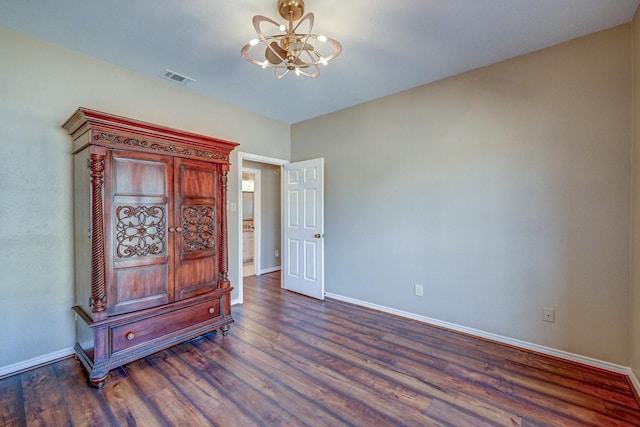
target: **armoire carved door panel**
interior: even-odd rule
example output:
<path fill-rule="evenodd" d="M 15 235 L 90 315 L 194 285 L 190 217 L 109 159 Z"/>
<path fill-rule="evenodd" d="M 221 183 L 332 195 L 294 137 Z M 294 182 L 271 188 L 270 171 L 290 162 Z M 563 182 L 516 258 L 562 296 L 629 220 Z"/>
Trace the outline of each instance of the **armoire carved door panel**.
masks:
<path fill-rule="evenodd" d="M 175 215 L 180 225 L 180 230 L 176 230 L 176 255 L 178 259 L 176 267 L 176 281 L 175 296 L 177 300 L 191 297 L 215 290 L 218 280 L 218 262 L 216 250 L 216 227 L 219 227 L 219 220 L 216 214 L 217 208 L 218 175 L 215 168 L 205 162 L 178 158 L 175 161 L 175 191 L 174 195 Z"/>
<path fill-rule="evenodd" d="M 110 160 L 111 175 L 106 185 L 106 194 L 110 194 L 106 201 L 107 223 L 111 225 L 107 235 L 112 235 L 112 248 L 106 252 L 114 268 L 107 270 L 107 282 L 111 287 L 111 300 L 107 302 L 111 313 L 119 314 L 166 304 L 174 299 L 174 286 L 173 282 L 174 256 L 170 246 L 173 242 L 173 237 L 168 229 L 173 223 L 173 208 L 169 197 L 173 190 L 172 176 L 173 158 L 151 154 L 121 151 L 113 151 Z"/>

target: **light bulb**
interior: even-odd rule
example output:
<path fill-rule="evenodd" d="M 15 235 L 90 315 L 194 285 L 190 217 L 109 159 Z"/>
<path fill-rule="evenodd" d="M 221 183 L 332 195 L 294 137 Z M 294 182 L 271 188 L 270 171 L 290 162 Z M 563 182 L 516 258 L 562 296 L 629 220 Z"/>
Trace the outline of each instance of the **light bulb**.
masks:
<path fill-rule="evenodd" d="M 295 70 L 296 75 L 299 76 L 300 76 L 300 70 L 301 69 L 297 68 Z"/>
<path fill-rule="evenodd" d="M 281 31 L 285 31 L 286 30 L 286 26 L 282 24 L 279 26 L 279 30 Z"/>
<path fill-rule="evenodd" d="M 262 68 L 264 69 L 266 68 L 268 64 L 268 60 L 265 60 L 262 64 Z"/>
<path fill-rule="evenodd" d="M 261 41 L 258 39 L 253 39 L 249 41 L 249 45 L 252 46 L 258 45 L 257 44 Z"/>
<path fill-rule="evenodd" d="M 318 37 L 317 35 L 317 40 L 321 42 L 325 42 L 327 41 L 327 37 L 323 35 L 319 35 Z"/>

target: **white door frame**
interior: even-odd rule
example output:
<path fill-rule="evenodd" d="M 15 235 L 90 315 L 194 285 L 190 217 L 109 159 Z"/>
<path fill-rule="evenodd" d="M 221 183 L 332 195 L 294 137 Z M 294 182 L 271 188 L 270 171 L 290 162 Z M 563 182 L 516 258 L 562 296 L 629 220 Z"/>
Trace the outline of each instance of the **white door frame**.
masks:
<path fill-rule="evenodd" d="M 238 240 L 238 280 L 236 286 L 238 290 L 238 299 L 233 302 L 243 304 L 243 294 L 242 253 L 242 172 L 244 160 L 252 161 L 279 166 L 281 166 L 290 162 L 287 160 L 269 157 L 243 152 L 238 152 L 237 177 L 237 187 L 238 191 L 237 198 L 238 202 L 237 211 L 237 216 L 238 224 L 236 232 Z M 282 223 L 282 206 L 283 201 L 282 194 L 282 173 L 281 175 L 281 217 L 280 222 Z M 283 252 L 281 247 L 280 251 L 281 257 Z M 282 266 L 282 257 L 281 264 Z M 281 243 L 282 246 L 282 238 Z"/>

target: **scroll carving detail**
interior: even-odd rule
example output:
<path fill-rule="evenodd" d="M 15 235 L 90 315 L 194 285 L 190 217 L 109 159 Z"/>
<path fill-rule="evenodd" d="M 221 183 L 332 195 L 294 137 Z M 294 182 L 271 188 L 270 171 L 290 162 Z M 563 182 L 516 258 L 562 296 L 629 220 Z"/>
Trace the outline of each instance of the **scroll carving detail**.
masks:
<path fill-rule="evenodd" d="M 186 250 L 201 250 L 214 248 L 215 240 L 214 242 L 215 225 L 213 207 L 204 205 L 202 206 L 183 206 L 182 211 L 182 226 L 183 248 Z"/>
<path fill-rule="evenodd" d="M 169 144 L 154 143 L 150 144 L 147 141 L 134 138 L 110 134 L 107 134 L 102 132 L 93 136 L 93 140 L 102 140 L 121 145 L 131 146 L 140 148 L 166 152 L 166 153 L 197 157 L 209 159 L 219 159 L 225 161 L 229 160 L 228 156 L 222 153 L 203 150 L 192 148 L 182 148 Z"/>
<path fill-rule="evenodd" d="M 116 253 L 119 258 L 129 258 L 135 256 L 139 256 L 156 255 L 165 253 L 165 212 L 163 207 L 159 206 L 143 206 L 132 207 L 134 206 L 119 206 L 116 210 L 116 242 L 117 240 Z"/>

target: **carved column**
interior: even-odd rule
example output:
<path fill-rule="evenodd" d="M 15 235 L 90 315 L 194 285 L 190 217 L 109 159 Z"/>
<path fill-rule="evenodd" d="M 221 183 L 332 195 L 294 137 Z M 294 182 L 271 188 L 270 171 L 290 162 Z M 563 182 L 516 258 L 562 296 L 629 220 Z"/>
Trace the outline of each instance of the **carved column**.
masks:
<path fill-rule="evenodd" d="M 220 288 L 226 288 L 230 286 L 228 276 L 228 262 L 227 239 L 227 215 L 226 211 L 228 180 L 228 175 L 229 165 L 223 165 L 221 170 L 220 181 L 221 190 L 220 195 L 220 227 L 219 250 L 219 261 L 220 283 Z"/>
<path fill-rule="evenodd" d="M 105 155 L 92 153 L 90 157 L 90 171 L 92 195 L 92 201 L 91 224 L 92 229 L 91 240 L 91 298 L 89 303 L 92 308 L 92 313 L 99 313 L 106 310 L 105 260 L 104 245 L 104 235 L 103 188 L 103 174 L 105 167 Z"/>

